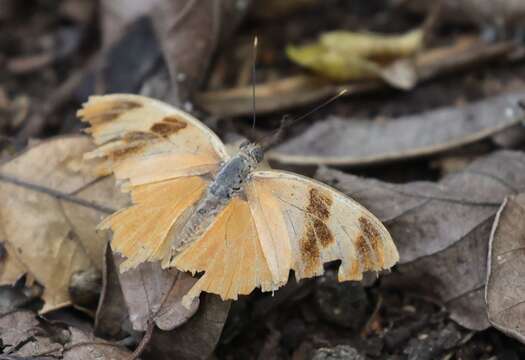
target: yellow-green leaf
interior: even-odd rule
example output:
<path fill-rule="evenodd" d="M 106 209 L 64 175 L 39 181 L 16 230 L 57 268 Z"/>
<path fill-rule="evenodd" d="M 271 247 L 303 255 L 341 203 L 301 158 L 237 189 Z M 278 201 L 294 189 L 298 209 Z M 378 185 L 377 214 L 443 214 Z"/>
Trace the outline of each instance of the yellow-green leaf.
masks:
<path fill-rule="evenodd" d="M 302 46 L 287 46 L 286 53 L 290 60 L 323 76 L 336 81 L 341 81 L 375 79 L 381 79 L 398 88 L 409 89 L 416 83 L 416 73 L 410 61 L 406 61 L 407 57 L 415 54 L 423 45 L 423 30 L 414 30 L 402 35 L 383 35 L 371 33 L 357 33 L 345 31 L 336 31 L 322 34 L 318 42 Z"/>

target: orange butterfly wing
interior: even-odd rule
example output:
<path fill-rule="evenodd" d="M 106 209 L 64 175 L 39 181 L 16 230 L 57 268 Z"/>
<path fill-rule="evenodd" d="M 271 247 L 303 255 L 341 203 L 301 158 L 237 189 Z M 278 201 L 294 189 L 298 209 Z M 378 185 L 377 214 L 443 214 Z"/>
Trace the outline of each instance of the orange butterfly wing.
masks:
<path fill-rule="evenodd" d="M 194 273 L 204 271 L 203 275 L 183 299 L 183 303 L 186 307 L 203 291 L 218 294 L 223 299 L 237 299 L 239 294 L 249 294 L 255 287 L 261 287 L 264 292 L 273 288 L 271 275 L 262 251 L 254 221 L 248 203 L 237 197 L 232 200 L 220 214 L 207 232 L 199 239 L 194 242 L 175 258 L 174 265 L 180 270 Z"/>
<path fill-rule="evenodd" d="M 320 275 L 324 272 L 323 263 L 340 259 L 339 281 L 360 280 L 364 271 L 377 271 L 392 267 L 399 258 L 396 248 L 388 232 L 377 218 L 356 202 L 326 185 L 305 177 L 280 171 L 260 171 L 254 173 L 245 190 L 247 201 L 237 197 L 221 212 L 215 222 L 202 238 L 196 241 L 175 258 L 174 264 L 179 270 L 205 273 L 182 301 L 187 306 L 203 291 L 219 294 L 223 299 L 237 299 L 238 295 L 250 293 L 255 287 L 261 287 L 262 291 L 276 290 L 287 282 L 290 270 L 294 270 L 297 279 Z"/>
<path fill-rule="evenodd" d="M 162 102 L 142 96 L 125 94 L 116 94 L 101 96 L 92 96 L 78 113 L 82 120 L 92 125 L 86 131 L 92 135 L 98 148 L 87 154 L 86 158 L 104 158 L 106 167 L 115 173 L 117 180 L 128 181 L 133 186 L 184 176 L 200 175 L 217 170 L 221 162 L 228 159 L 226 149 L 218 137 L 208 128 L 195 118 Z"/>
<path fill-rule="evenodd" d="M 117 212 L 107 218 L 99 225 L 99 229 L 112 229 L 113 235 L 111 244 L 113 249 L 127 258 L 120 266 L 121 271 L 133 268 L 142 262 L 162 260 L 171 245 L 171 233 L 177 229 L 177 221 L 186 215 L 190 214 L 195 203 L 200 199 L 206 188 L 207 182 L 197 175 L 192 177 L 183 177 L 156 183 L 136 186 L 132 190 L 133 205 Z"/>
<path fill-rule="evenodd" d="M 215 172 L 228 157 L 224 146 L 215 134 L 199 121 L 189 115 L 166 104 L 143 96 L 124 94 L 102 96 L 92 96 L 77 114 L 92 126 L 86 130 L 93 136 L 98 149 L 86 154 L 86 158 L 101 158 L 105 169 L 114 172 L 116 179 L 124 184 L 124 190 L 131 190 L 131 194 L 133 205 L 119 211 L 107 218 L 100 224 L 98 228 L 113 230 L 112 248 L 128 258 L 121 266 L 122 271 L 133 267 L 144 261 L 160 260 L 170 246 L 171 232 L 177 229 L 177 224 L 189 214 L 206 189 L 208 181 L 198 175 Z"/>
<path fill-rule="evenodd" d="M 395 264 L 399 258 L 397 250 L 387 230 L 377 218 L 362 206 L 345 195 L 326 185 L 312 179 L 295 174 L 282 171 L 259 171 L 254 173 L 251 180 L 246 186 L 246 193 L 255 221 L 263 251 L 268 262 L 275 284 L 281 284 L 286 281 L 289 269 L 293 269 L 298 279 L 319 275 L 324 272 L 323 263 L 341 259 L 338 278 L 341 281 L 362 279 L 362 273 L 366 271 L 377 271 L 389 268 Z"/>
<path fill-rule="evenodd" d="M 275 290 L 287 282 L 290 270 L 294 269 L 297 279 L 323 274 L 323 263 L 340 259 L 339 280 L 360 280 L 364 271 L 376 271 L 393 266 L 398 259 L 397 250 L 388 232 L 377 218 L 356 202 L 322 183 L 295 174 L 278 171 L 259 171 L 254 173 L 245 188 L 246 200 L 236 197 L 223 209 L 203 236 L 187 246 L 174 260 L 174 264 L 179 270 L 204 273 L 182 301 L 187 306 L 203 291 L 219 294 L 224 299 L 237 299 L 239 294 L 249 294 L 256 286 L 265 291 Z M 195 204 L 202 196 L 209 182 L 199 175 L 215 172 L 228 157 L 222 143 L 213 133 L 196 119 L 161 102 L 135 95 L 111 95 L 92 98 L 78 114 L 91 124 L 90 130 L 99 148 L 86 156 L 103 158 L 118 180 L 127 182 L 132 194 L 133 205 L 114 214 L 102 222 L 100 228 L 111 228 L 114 233 L 112 243 L 113 249 L 128 257 L 121 270 L 133 267 L 142 262 L 160 260 L 168 253 L 171 236 L 192 212 Z"/>

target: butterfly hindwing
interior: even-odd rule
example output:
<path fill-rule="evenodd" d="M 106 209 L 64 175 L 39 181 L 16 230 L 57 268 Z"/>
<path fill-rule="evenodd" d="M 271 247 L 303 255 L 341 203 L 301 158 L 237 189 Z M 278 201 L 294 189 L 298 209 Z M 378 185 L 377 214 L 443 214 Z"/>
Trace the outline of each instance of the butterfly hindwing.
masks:
<path fill-rule="evenodd" d="M 86 158 L 101 158 L 105 160 L 107 168 L 115 173 L 117 180 L 128 181 L 133 186 L 184 176 L 198 175 L 217 170 L 221 162 L 228 158 L 224 145 L 212 131 L 195 118 L 162 102 L 138 95 L 116 94 L 101 96 L 92 96 L 77 114 L 92 126 L 87 130 L 93 137 L 98 148 L 90 153 L 86 154 Z"/>
<path fill-rule="evenodd" d="M 364 271 L 377 271 L 389 268 L 397 262 L 398 254 L 390 235 L 379 220 L 361 205 L 326 185 L 302 176 L 282 171 L 259 171 L 254 173 L 246 186 L 246 193 L 251 209 L 254 214 L 262 249 L 277 283 L 282 281 L 290 268 L 294 270 L 297 278 L 304 278 L 322 274 L 324 263 L 335 260 L 341 260 L 339 271 L 339 281 L 360 280 Z M 281 251 L 287 246 L 291 250 Z M 278 242 L 280 248 L 275 247 Z"/>
<path fill-rule="evenodd" d="M 259 287 L 264 291 L 273 290 L 272 278 L 258 238 L 257 230 L 248 203 L 236 196 L 218 216 L 207 232 L 199 239 L 194 242 L 175 258 L 174 264 L 179 270 L 193 272 L 205 272 L 199 280 L 183 299 L 183 303 L 187 306 L 203 291 L 220 295 L 222 299 L 236 299 L 241 294 L 249 294 L 254 288 Z"/>

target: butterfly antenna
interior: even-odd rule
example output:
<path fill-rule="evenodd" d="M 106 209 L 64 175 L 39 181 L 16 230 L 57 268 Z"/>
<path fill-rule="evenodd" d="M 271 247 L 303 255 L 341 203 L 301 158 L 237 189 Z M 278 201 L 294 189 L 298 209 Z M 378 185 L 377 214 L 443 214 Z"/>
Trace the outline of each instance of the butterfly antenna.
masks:
<path fill-rule="evenodd" d="M 256 120 L 256 99 L 255 95 L 256 79 L 256 65 L 257 53 L 258 39 L 256 35 L 254 38 L 252 56 L 252 105 L 253 115 L 252 128 L 256 127 L 255 126 Z"/>
<path fill-rule="evenodd" d="M 270 135 L 269 141 L 264 142 L 264 138 L 261 142 L 263 149 L 267 149 L 275 144 L 279 139 L 283 132 L 283 130 L 311 115 L 326 106 L 333 102 L 348 92 L 348 89 L 343 89 L 335 95 L 315 107 L 304 114 L 298 117 L 291 119 L 286 115 L 282 118 L 280 126 L 275 133 Z"/>

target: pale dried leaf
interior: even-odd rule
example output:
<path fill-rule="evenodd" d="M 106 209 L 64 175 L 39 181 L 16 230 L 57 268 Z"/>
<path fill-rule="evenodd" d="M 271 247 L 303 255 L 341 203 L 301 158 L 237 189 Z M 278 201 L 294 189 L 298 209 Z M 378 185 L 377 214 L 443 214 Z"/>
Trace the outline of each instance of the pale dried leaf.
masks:
<path fill-rule="evenodd" d="M 483 294 L 487 262 L 486 257 L 491 226 L 499 205 L 507 195 L 522 192 L 525 188 L 525 155 L 519 152 L 501 151 L 475 161 L 461 172 L 448 175 L 437 183 L 427 182 L 418 182 L 403 184 L 391 184 L 375 180 L 362 178 L 323 168 L 316 174 L 320 180 L 330 183 L 362 204 L 383 221 L 392 235 L 400 254 L 400 259 L 397 271 L 382 281 L 390 286 L 415 289 L 434 296 L 447 305 L 453 319 L 465 327 L 480 330 L 489 326 L 486 315 Z"/>
<path fill-rule="evenodd" d="M 333 117 L 315 124 L 302 134 L 280 145 L 268 153 L 268 158 L 283 164 L 304 165 L 320 164 L 337 165 L 359 165 L 411 158 L 442 152 L 483 139 L 519 123 L 525 117 L 517 105 L 518 101 L 525 99 L 525 93 L 520 92 L 494 97 L 462 107 L 433 110 L 425 113 L 398 118 L 378 121 L 339 118 Z"/>
<path fill-rule="evenodd" d="M 89 138 L 76 136 L 59 138 L 39 144 L 1 167 L 0 173 L 3 177 L 0 183 L 0 217 L 10 251 L 8 256 L 14 256 L 23 266 L 20 271 L 27 272 L 45 287 L 43 298 L 45 302 L 43 312 L 70 304 L 68 289 L 71 275 L 76 272 L 94 269 L 100 271 L 106 239 L 102 234 L 96 234 L 95 226 L 110 208 L 118 208 L 127 203 L 127 197 L 115 190 L 113 180 L 109 178 L 99 180 L 89 165 L 82 161 L 83 153 L 92 147 Z M 72 202 L 62 198 L 57 198 L 55 193 L 46 193 L 43 188 L 62 194 L 67 194 L 83 203 Z M 11 273 L 0 280 L 5 283 L 15 276 Z M 42 188 L 28 187 L 28 183 Z M 15 185 L 12 180 L 22 182 Z"/>
<path fill-rule="evenodd" d="M 523 256 L 525 249 L 525 193 L 515 196 L 511 196 L 504 202 L 499 211 L 493 228 L 490 240 L 490 248 L 488 262 L 488 273 L 485 292 L 485 296 L 487 307 L 488 317 L 491 324 L 505 333 L 525 343 L 525 284 L 523 280 L 525 276 L 525 257 Z"/>

